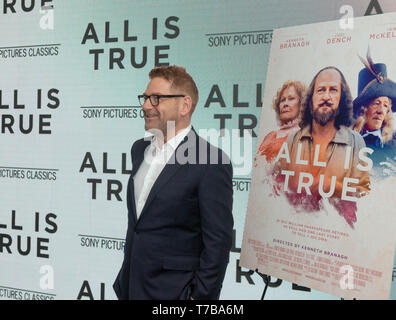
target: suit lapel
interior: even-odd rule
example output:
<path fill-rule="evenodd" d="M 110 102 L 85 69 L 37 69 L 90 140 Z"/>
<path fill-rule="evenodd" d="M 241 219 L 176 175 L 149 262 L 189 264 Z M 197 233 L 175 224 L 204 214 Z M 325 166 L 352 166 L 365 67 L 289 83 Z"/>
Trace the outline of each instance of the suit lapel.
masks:
<path fill-rule="evenodd" d="M 139 219 L 139 222 L 153 200 L 158 193 L 175 173 L 181 168 L 182 164 L 179 163 L 176 156 L 178 149 L 187 141 L 194 142 L 196 138 L 196 134 L 194 129 L 191 129 L 190 131 L 184 139 L 179 145 L 176 149 L 174 153 L 158 177 L 153 186 L 149 194 L 140 216 Z"/>
<path fill-rule="evenodd" d="M 147 210 L 148 207 L 158 193 L 162 188 L 168 181 L 177 171 L 181 166 L 181 165 L 177 163 L 175 164 L 166 164 L 164 168 L 153 185 L 148 197 L 143 208 L 140 216 L 139 219 L 140 220 Z"/>
<path fill-rule="evenodd" d="M 144 152 L 147 147 L 147 146 L 152 142 L 147 140 L 143 140 L 139 149 L 134 152 L 135 153 L 131 155 L 132 157 L 132 169 L 129 188 L 130 188 L 131 196 L 130 196 L 133 215 L 135 222 L 137 221 L 136 203 L 134 189 L 134 180 L 133 178 L 136 173 L 141 165 L 144 159 Z"/>
<path fill-rule="evenodd" d="M 143 140 L 141 146 L 132 156 L 132 174 L 131 172 L 132 177 L 135 175 L 144 159 L 144 153 L 147 146 L 152 142 L 148 140 Z"/>

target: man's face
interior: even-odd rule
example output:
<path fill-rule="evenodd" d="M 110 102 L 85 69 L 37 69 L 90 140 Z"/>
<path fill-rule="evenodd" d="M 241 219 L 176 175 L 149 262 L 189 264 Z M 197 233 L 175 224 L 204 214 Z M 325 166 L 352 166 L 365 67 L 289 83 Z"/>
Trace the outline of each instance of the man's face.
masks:
<path fill-rule="evenodd" d="M 341 96 L 341 76 L 337 70 L 333 69 L 326 69 L 321 72 L 317 77 L 315 82 L 313 95 L 312 98 L 312 107 L 311 112 L 314 119 L 318 123 L 323 126 L 336 117 L 338 113 L 338 109 Z"/>
<path fill-rule="evenodd" d="M 366 112 L 366 122 L 365 126 L 368 131 L 372 131 L 380 129 L 386 115 L 390 110 L 390 106 L 391 106 L 389 98 L 385 96 L 381 96 L 376 98 L 369 103 Z"/>
<path fill-rule="evenodd" d="M 300 106 L 300 100 L 296 90 L 294 86 L 289 86 L 291 87 L 286 88 L 282 93 L 279 105 L 279 117 L 282 123 L 286 123 L 293 120 L 297 118 L 299 112 Z"/>
<path fill-rule="evenodd" d="M 156 129 L 161 130 L 165 137 L 167 135 L 167 121 L 174 121 L 176 126 L 179 118 L 179 109 L 182 99 L 178 98 L 160 98 L 157 106 L 153 106 L 148 98 L 143 105 L 144 118 L 145 122 L 145 130 Z M 151 79 L 144 93 L 146 95 L 158 94 L 159 95 L 172 95 L 177 93 L 171 88 L 171 82 L 170 82 L 163 78 L 156 77 L 156 78 Z"/>

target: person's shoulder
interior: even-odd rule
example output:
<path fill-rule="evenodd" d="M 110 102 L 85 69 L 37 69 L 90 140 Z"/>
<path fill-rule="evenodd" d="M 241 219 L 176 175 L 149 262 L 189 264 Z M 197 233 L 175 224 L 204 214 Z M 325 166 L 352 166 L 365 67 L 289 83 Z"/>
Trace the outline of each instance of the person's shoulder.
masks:
<path fill-rule="evenodd" d="M 276 131 L 271 131 L 264 137 L 259 147 L 258 152 L 263 148 L 265 148 L 267 145 L 272 144 L 275 139 L 276 139 L 277 133 Z"/>
<path fill-rule="evenodd" d="M 347 132 L 348 132 L 348 134 L 352 136 L 356 139 L 359 140 L 363 140 L 362 136 L 358 132 L 354 130 L 349 127 L 343 126 L 340 127 Z"/>
<path fill-rule="evenodd" d="M 269 141 L 275 139 L 277 135 L 277 131 L 275 130 L 274 130 L 270 132 L 264 137 L 263 142 L 266 141 L 264 142 Z"/>
<path fill-rule="evenodd" d="M 291 131 L 288 135 L 286 141 L 286 142 L 288 145 L 292 145 L 293 144 L 295 140 L 300 140 L 303 134 L 307 129 L 307 127 L 302 127 L 304 128 L 300 128 L 297 130 Z"/>
<path fill-rule="evenodd" d="M 349 127 L 342 125 L 339 127 L 343 130 L 344 130 L 350 134 L 350 135 L 359 136 L 361 137 L 361 135 L 356 131 Z"/>
<path fill-rule="evenodd" d="M 150 139 L 152 138 L 145 137 L 134 141 L 132 145 L 131 150 L 132 153 L 137 152 L 139 152 L 139 150 L 143 149 L 144 152 L 145 147 L 150 143 Z"/>
<path fill-rule="evenodd" d="M 365 147 L 366 145 L 364 140 L 362 136 L 356 131 L 350 128 L 345 126 L 341 126 L 342 130 L 343 130 L 349 135 L 351 143 L 349 144 L 351 144 L 358 147 L 359 148 Z"/>
<path fill-rule="evenodd" d="M 134 141 L 133 144 L 134 145 L 138 146 L 142 144 L 147 144 L 147 141 L 150 141 L 151 137 L 144 137 L 146 138 L 141 138 L 137 140 Z"/>

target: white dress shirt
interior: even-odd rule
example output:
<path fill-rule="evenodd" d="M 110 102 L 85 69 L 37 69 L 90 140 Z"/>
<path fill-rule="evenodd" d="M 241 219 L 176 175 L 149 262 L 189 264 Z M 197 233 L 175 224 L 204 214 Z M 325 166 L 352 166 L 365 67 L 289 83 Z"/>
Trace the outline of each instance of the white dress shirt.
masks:
<path fill-rule="evenodd" d="M 137 218 L 139 217 L 154 183 L 178 146 L 183 140 L 192 128 L 190 124 L 189 126 L 182 130 L 174 137 L 161 146 L 160 145 L 158 140 L 155 136 L 149 146 L 145 149 L 143 161 L 133 178 L 134 182 L 134 191 L 136 208 Z"/>

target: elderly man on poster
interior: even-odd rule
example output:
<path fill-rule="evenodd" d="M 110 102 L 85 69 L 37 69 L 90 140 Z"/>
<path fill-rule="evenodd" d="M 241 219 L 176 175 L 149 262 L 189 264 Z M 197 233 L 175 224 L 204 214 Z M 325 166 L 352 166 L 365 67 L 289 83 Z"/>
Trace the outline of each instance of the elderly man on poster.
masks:
<path fill-rule="evenodd" d="M 144 93 L 138 97 L 144 111 L 145 129 L 154 134 L 153 138 L 136 140 L 131 149 L 132 169 L 127 191 L 128 223 L 123 263 L 113 287 L 119 299 L 145 299 L 164 300 L 187 299 L 218 299 L 229 258 L 232 241 L 233 220 L 232 213 L 233 192 L 232 183 L 232 166 L 228 157 L 220 150 L 199 137 L 191 125 L 191 118 L 198 100 L 198 90 L 193 79 L 183 67 L 175 66 L 156 67 L 149 72 L 150 81 Z"/>
<path fill-rule="evenodd" d="M 366 146 L 362 136 L 348 128 L 352 122 L 352 99 L 349 88 L 341 71 L 334 67 L 325 67 L 316 74 L 309 87 L 303 103 L 303 114 L 300 125 L 300 130 L 288 136 L 276 159 L 279 163 L 277 174 L 282 177 L 287 197 L 292 205 L 306 211 L 318 211 L 322 209 L 322 199 L 327 198 L 351 227 L 357 221 L 356 214 L 356 199 L 368 193 L 370 180 L 369 174 L 372 164 L 366 153 L 370 151 Z"/>
<path fill-rule="evenodd" d="M 395 167 L 396 143 L 394 135 L 394 118 L 393 114 L 396 110 L 396 83 L 387 77 L 387 66 L 383 63 L 374 63 L 368 50 L 367 61 L 360 57 L 365 66 L 358 74 L 358 97 L 353 101 L 354 109 L 354 116 L 356 120 L 353 127 L 355 131 L 359 132 L 365 141 L 367 147 L 372 148 L 374 152 L 371 156 L 374 166 L 374 173 L 381 177 L 383 177 L 396 174 Z"/>

